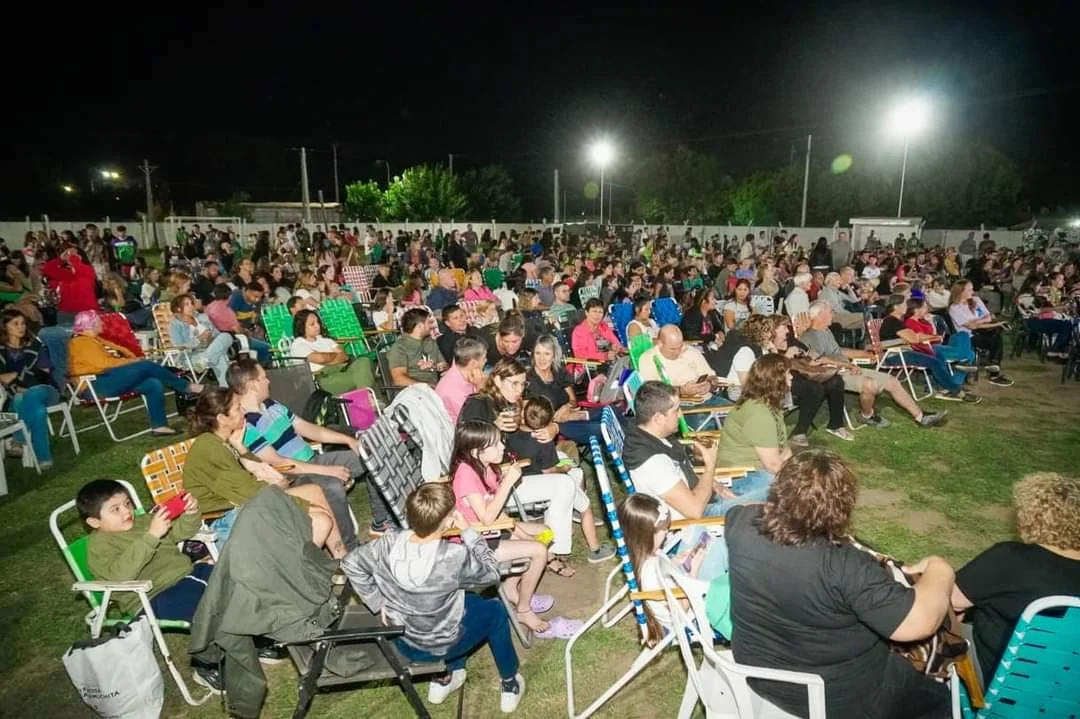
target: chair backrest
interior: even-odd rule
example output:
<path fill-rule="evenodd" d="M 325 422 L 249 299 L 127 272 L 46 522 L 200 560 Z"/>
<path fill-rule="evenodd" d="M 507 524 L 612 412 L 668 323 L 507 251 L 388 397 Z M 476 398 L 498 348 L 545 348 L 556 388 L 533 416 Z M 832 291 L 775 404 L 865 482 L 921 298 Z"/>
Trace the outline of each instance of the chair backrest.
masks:
<path fill-rule="evenodd" d="M 466 273 L 464 269 L 456 268 L 452 270 L 456 284 L 456 290 L 463 293 L 467 286 L 466 283 Z"/>
<path fill-rule="evenodd" d="M 598 441 L 595 436 L 590 438 L 590 445 L 594 467 L 600 489 L 600 495 L 616 546 L 621 568 L 628 588 L 632 594 L 640 589 L 635 569 L 632 563 L 617 515 L 616 507 L 602 452 Z M 643 642 L 648 638 L 647 620 L 641 600 L 633 599 L 631 602 Z"/>
<path fill-rule="evenodd" d="M 652 338 L 645 334 L 640 334 L 630 339 L 628 347 L 632 367 L 635 371 L 639 369 L 639 362 L 641 355 L 650 349 L 655 346 Z"/>
<path fill-rule="evenodd" d="M 343 268 L 342 273 L 345 284 L 351 289 L 361 302 L 371 302 L 373 296 L 371 290 L 371 283 L 372 273 L 377 271 L 376 265 L 368 265 L 366 266 L 347 266 Z"/>
<path fill-rule="evenodd" d="M 867 330 L 867 335 L 874 353 L 880 355 L 882 351 L 880 335 L 880 330 L 883 323 L 883 319 L 869 319 L 866 324 Z"/>
<path fill-rule="evenodd" d="M 273 367 L 266 370 L 270 383 L 270 397 L 275 401 L 282 403 L 292 411 L 294 415 L 302 416 L 306 405 L 308 401 L 317 388 L 309 366 L 306 361 L 300 361 L 293 364 L 281 367 Z"/>
<path fill-rule="evenodd" d="M 402 528 L 408 527 L 405 511 L 405 500 L 409 494 L 423 483 L 420 461 L 403 440 L 397 422 L 386 413 L 359 436 L 360 456 L 372 480 Z"/>
<path fill-rule="evenodd" d="M 143 456 L 140 464 L 142 475 L 154 504 L 160 504 L 183 492 L 183 469 L 187 454 L 194 440 L 187 440 L 150 452 Z"/>
<path fill-rule="evenodd" d="M 482 302 L 477 300 L 460 300 L 457 304 L 465 314 L 467 323 L 471 326 L 479 328 L 498 323 L 499 321 L 497 313 L 493 313 L 483 318 L 478 311 L 478 306 Z"/>
<path fill-rule="evenodd" d="M 595 284 L 587 283 L 579 287 L 577 291 L 580 304 L 583 308 L 588 300 L 599 298 L 600 294 L 600 289 Z"/>
<path fill-rule="evenodd" d="M 505 281 L 505 274 L 501 269 L 495 268 L 489 268 L 483 271 L 484 282 L 486 286 L 493 291 L 502 288 Z"/>
<path fill-rule="evenodd" d="M 287 354 L 286 344 L 290 343 L 293 337 L 293 318 L 284 304 L 275 304 L 271 305 L 264 305 L 261 310 L 261 316 L 267 335 L 267 340 L 274 349 L 282 350 Z"/>
<path fill-rule="evenodd" d="M 61 516 L 76 509 L 76 501 L 72 499 L 53 510 L 49 518 L 50 532 L 76 582 L 89 581 L 94 579 L 87 562 L 87 551 L 88 533 L 69 541 L 61 526 Z M 132 485 L 125 480 L 117 480 L 127 491 L 135 507 L 136 514 L 142 514 L 144 510 L 140 498 Z M 93 610 L 98 610 L 101 603 L 101 593 L 84 591 L 83 594 Z"/>
<path fill-rule="evenodd" d="M 320 304 L 319 313 L 331 337 L 340 340 L 346 337 L 349 341 L 341 343 L 343 348 L 351 357 L 363 356 L 370 353 L 359 318 L 350 302 L 342 298 L 326 299 Z"/>
<path fill-rule="evenodd" d="M 981 718 L 1063 717 L 1080 715 L 1080 697 L 1076 673 L 1080 660 L 1080 596 L 1051 596 L 1035 600 L 1025 609 L 1015 627 L 993 677 L 986 685 L 985 698 L 986 706 L 976 715 Z"/>
<path fill-rule="evenodd" d="M 766 315 L 773 315 L 776 311 L 774 305 L 774 298 L 770 295 L 751 295 L 750 299 L 750 303 L 752 310 L 759 314 Z"/>
<path fill-rule="evenodd" d="M 677 302 L 672 298 L 659 298 L 654 301 L 652 313 L 653 318 L 657 323 L 661 327 L 668 324 L 680 325 L 682 318 L 682 312 Z"/>
<path fill-rule="evenodd" d="M 633 304 L 628 302 L 620 302 L 610 305 L 608 314 L 617 337 L 623 346 L 628 346 L 628 341 L 626 333 L 627 327 L 630 322 L 633 318 Z"/>
<path fill-rule="evenodd" d="M 152 314 L 160 350 L 167 352 L 177 351 L 172 342 L 169 327 L 172 317 L 172 312 L 169 303 L 159 302 L 152 307 Z"/>
<path fill-rule="evenodd" d="M 625 442 L 625 433 L 617 418 L 613 409 L 609 406 L 603 408 L 601 416 L 601 431 L 608 454 L 626 488 L 627 494 L 634 494 L 636 490 L 622 457 L 622 453 Z"/>
<path fill-rule="evenodd" d="M 541 285 L 541 280 L 538 278 L 530 278 L 524 280 L 524 284 L 526 288 L 531 289 L 538 289 Z"/>
<path fill-rule="evenodd" d="M 634 400 L 637 392 L 643 384 L 643 379 L 638 371 L 634 370 L 627 378 L 623 385 L 623 389 L 629 409 L 633 412 L 634 406 Z"/>

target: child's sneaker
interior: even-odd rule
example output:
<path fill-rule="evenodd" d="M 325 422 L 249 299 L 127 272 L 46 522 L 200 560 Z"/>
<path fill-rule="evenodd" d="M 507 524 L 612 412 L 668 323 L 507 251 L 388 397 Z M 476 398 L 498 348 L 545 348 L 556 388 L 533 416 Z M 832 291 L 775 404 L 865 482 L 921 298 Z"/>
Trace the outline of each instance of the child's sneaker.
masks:
<path fill-rule="evenodd" d="M 431 704 L 441 704 L 455 691 L 461 688 L 464 684 L 466 680 L 466 670 L 463 668 L 452 671 L 448 683 L 443 684 L 436 680 L 432 680 L 429 685 L 428 700 Z"/>
<path fill-rule="evenodd" d="M 599 563 L 607 561 L 616 556 L 616 550 L 614 546 L 608 543 L 600 543 L 596 549 L 588 551 L 587 557 L 588 563 Z"/>
<path fill-rule="evenodd" d="M 506 714 L 514 712 L 520 703 L 525 692 L 525 681 L 519 672 L 512 680 L 503 680 L 500 703 L 501 712 Z"/>

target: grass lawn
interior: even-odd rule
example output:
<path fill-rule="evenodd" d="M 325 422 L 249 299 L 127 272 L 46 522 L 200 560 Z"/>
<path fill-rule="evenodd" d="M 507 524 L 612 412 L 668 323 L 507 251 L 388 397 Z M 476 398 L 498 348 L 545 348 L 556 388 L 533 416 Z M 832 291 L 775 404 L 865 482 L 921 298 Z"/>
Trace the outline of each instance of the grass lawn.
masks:
<path fill-rule="evenodd" d="M 1026 359 L 1008 366 L 1017 386 L 1003 389 L 979 383 L 984 404 L 972 406 L 926 400 L 923 405 L 948 408 L 952 419 L 943 429 L 923 430 L 906 420 L 892 403 L 884 403 L 884 415 L 894 422 L 888 430 L 862 429 L 852 444 L 815 432 L 811 444 L 835 449 L 854 463 L 863 486 L 856 522 L 859 537 L 879 548 L 909 561 L 934 552 L 959 565 L 993 542 L 1011 537 L 1009 502 L 1012 483 L 1030 471 L 1076 471 L 1080 460 L 1080 384 L 1059 385 L 1060 367 Z M 82 455 L 75 457 L 67 440 L 53 439 L 56 467 L 44 477 L 29 474 L 10 459 L 6 464 L 11 495 L 0 499 L 0 546 L 5 557 L 0 582 L 0 706 L 7 717 L 90 717 L 66 677 L 59 657 L 73 640 L 87 636 L 84 601 L 70 591 L 71 577 L 46 528 L 49 511 L 69 499 L 86 480 L 103 477 L 128 479 L 148 499 L 137 467 L 142 454 L 164 442 L 146 437 L 114 445 L 101 428 L 81 435 Z M 606 706 L 600 716 L 639 717 L 674 716 L 685 679 L 677 652 L 669 652 Z M 578 646 L 574 662 L 590 670 L 577 672 L 576 688 L 589 701 L 628 667 L 637 649 L 634 621 L 627 620 L 611 630 L 595 629 Z M 537 642 L 521 655 L 529 692 L 518 714 L 527 717 L 565 717 L 564 642 Z M 376 687 L 316 696 L 311 717 L 410 717 L 408 706 L 396 687 Z M 553 614 L 586 618 L 601 604 L 603 578 L 616 565 L 593 566 L 578 560 L 578 578 L 547 577 L 541 588 L 559 598 Z M 496 716 L 497 690 L 491 656 L 484 650 L 468 663 L 472 677 L 466 687 L 466 716 Z M 295 698 L 295 671 L 288 663 L 266 669 L 271 688 L 263 717 L 289 717 Z M 193 709 L 185 705 L 167 673 L 165 717 L 221 717 L 220 702 Z M 364 491 L 350 494 L 359 517 L 368 515 Z M 186 637 L 171 635 L 169 644 L 182 659 Z M 432 709 L 435 717 L 454 716 L 454 701 Z M 146 426 L 144 416 L 133 412 L 124 423 Z"/>

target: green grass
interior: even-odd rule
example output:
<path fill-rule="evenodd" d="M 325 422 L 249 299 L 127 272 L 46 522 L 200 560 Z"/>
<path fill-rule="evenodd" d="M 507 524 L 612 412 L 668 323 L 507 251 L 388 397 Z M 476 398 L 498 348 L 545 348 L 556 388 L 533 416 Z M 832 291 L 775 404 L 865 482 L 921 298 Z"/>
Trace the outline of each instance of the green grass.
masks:
<path fill-rule="evenodd" d="M 894 422 L 888 430 L 862 429 L 851 444 L 816 431 L 811 444 L 836 450 L 854 463 L 864 490 L 855 529 L 860 538 L 902 559 L 913 560 L 929 553 L 940 554 L 958 565 L 990 544 L 1012 536 L 1007 512 L 1012 484 L 1027 472 L 1074 470 L 1080 462 L 1080 384 L 1059 385 L 1059 367 L 1027 360 L 1009 365 L 1017 385 L 1010 389 L 979 385 L 986 402 L 976 407 L 926 400 L 923 406 L 949 409 L 951 421 L 943 428 L 928 431 L 914 426 L 892 403 L 884 403 L 884 415 Z M 70 590 L 71 578 L 47 530 L 48 514 L 92 477 L 126 478 L 148 499 L 137 467 L 142 454 L 164 442 L 146 437 L 115 445 L 100 428 L 80 435 L 83 453 L 75 458 L 66 439 L 53 439 L 56 467 L 42 478 L 21 469 L 15 460 L 6 462 L 11 495 L 0 499 L 0 544 L 4 559 L 0 582 L 0 705 L 5 716 L 89 717 L 65 675 L 60 658 L 69 643 L 86 635 L 84 602 Z M 632 619 L 610 630 L 595 629 L 575 648 L 576 689 L 589 701 L 627 668 L 638 648 Z M 677 653 L 668 653 L 606 706 L 599 716 L 636 717 L 673 716 L 686 680 Z M 527 717 L 565 716 L 564 642 L 539 642 L 520 652 L 529 692 L 518 714 Z M 311 717 L 408 717 L 412 714 L 396 687 L 384 686 L 316 696 Z M 595 567 L 578 560 L 579 575 L 576 579 L 547 578 L 542 589 L 559 597 L 555 612 L 585 618 L 601 604 L 602 579 L 614 565 Z M 489 654 L 482 650 L 470 662 L 465 715 L 482 717 L 497 715 L 495 674 Z M 295 697 L 295 671 L 287 664 L 266 669 L 271 689 L 263 717 L 289 717 Z M 221 705 L 215 701 L 198 709 L 185 706 L 167 674 L 165 717 L 220 717 Z M 365 492 L 350 494 L 359 517 L 367 516 Z M 169 644 L 183 661 L 185 636 L 170 635 Z M 454 716 L 454 701 L 432 709 L 435 717 Z M 131 427 L 146 421 L 139 412 L 123 419 Z M 80 412 L 76 421 L 86 424 L 90 418 Z"/>

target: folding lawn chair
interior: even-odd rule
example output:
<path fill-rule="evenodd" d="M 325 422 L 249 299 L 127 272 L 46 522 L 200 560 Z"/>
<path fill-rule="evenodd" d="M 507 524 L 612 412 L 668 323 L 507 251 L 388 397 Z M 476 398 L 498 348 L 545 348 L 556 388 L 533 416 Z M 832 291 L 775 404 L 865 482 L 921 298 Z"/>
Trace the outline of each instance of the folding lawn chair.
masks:
<path fill-rule="evenodd" d="M 97 375 L 69 376 L 68 389 L 70 397 L 67 404 L 69 416 L 76 404 L 82 407 L 95 407 L 102 421 L 78 429 L 84 433 L 104 425 L 114 442 L 121 442 L 152 432 L 150 427 L 119 437 L 113 425 L 121 415 L 140 410 L 145 410 L 147 406 L 145 398 L 137 393 L 129 392 L 117 396 L 105 397 L 100 396 L 94 386 Z M 138 400 L 135 406 L 124 407 L 124 403 L 131 400 Z M 86 397 L 79 396 L 85 391 Z M 167 416 L 177 416 L 174 412 Z"/>
<path fill-rule="evenodd" d="M 1075 672 L 1080 663 L 1080 596 L 1051 596 L 1038 599 L 1029 604 L 1017 622 L 993 677 L 986 684 L 984 706 L 976 709 L 979 697 L 970 695 L 954 673 L 951 679 L 953 700 L 953 717 L 967 719 L 1025 719 L 1029 717 L 1080 717 L 1080 686 Z"/>
<path fill-rule="evenodd" d="M 628 338 L 626 334 L 627 326 L 633 318 L 633 304 L 626 302 L 618 302 L 609 306 L 608 311 L 608 316 L 614 329 L 616 335 L 620 343 L 625 347 L 629 346 Z"/>
<path fill-rule="evenodd" d="M 385 500 L 400 527 L 405 528 L 409 526 L 405 510 L 406 499 L 410 493 L 423 484 L 420 459 L 403 439 L 401 429 L 391 416 L 385 415 L 360 435 L 360 456 L 373 482 Z M 531 647 L 531 631 L 517 620 L 515 606 L 510 603 L 500 585 L 498 594 L 506 609 L 511 626 L 524 648 Z M 493 531 L 513 528 L 515 523 L 511 522 L 477 528 L 478 531 Z M 528 565 L 517 564 L 514 568 L 523 568 Z"/>
<path fill-rule="evenodd" d="M 645 334 L 639 334 L 629 340 L 628 349 L 631 361 L 631 365 L 634 370 L 638 370 L 640 358 L 644 353 L 655 346 L 652 338 Z"/>
<path fill-rule="evenodd" d="M 600 295 L 600 290 L 597 286 L 590 283 L 588 283 L 579 287 L 577 291 L 579 302 L 582 307 L 591 299 L 597 299 Z"/>
<path fill-rule="evenodd" d="M 652 647 L 644 646 L 627 671 L 623 674 L 591 704 L 578 713 L 575 704 L 572 650 L 577 642 L 595 625 L 603 620 L 613 608 L 629 599 L 628 605 L 618 612 L 615 621 L 604 624 L 609 627 L 632 611 L 635 615 L 643 645 L 647 637 L 647 622 L 643 602 L 648 600 L 663 601 L 665 597 L 663 590 L 644 592 L 640 591 L 635 568 L 632 563 L 617 516 L 615 502 L 598 440 L 594 436 L 590 442 L 594 466 L 600 488 L 601 497 L 612 531 L 626 584 L 609 598 L 578 630 L 568 641 L 564 652 L 567 692 L 567 706 L 569 719 L 584 719 L 594 714 L 674 641 L 674 632 L 668 631 Z M 676 520 L 671 523 L 671 529 L 676 530 L 690 526 L 723 527 L 723 517 L 713 517 L 691 520 Z"/>
<path fill-rule="evenodd" d="M 29 440 L 29 432 L 24 422 L 13 413 L 0 413 L 0 452 L 5 452 L 8 440 L 20 433 L 27 439 L 23 446 L 22 462 L 24 467 L 33 467 L 40 474 L 40 466 Z M 6 495 L 8 490 L 2 454 L 0 457 L 0 496 Z"/>
<path fill-rule="evenodd" d="M 365 357 L 374 358 L 375 354 L 369 348 L 358 316 L 351 303 L 341 298 L 323 300 L 319 308 L 319 314 L 327 329 L 330 336 L 336 340 L 351 357 Z"/>
<path fill-rule="evenodd" d="M 782 710 L 753 691 L 746 680 L 753 678 L 805 686 L 808 694 L 808 719 L 826 719 L 824 680 L 815 674 L 736 664 L 730 650 L 717 651 L 713 644 L 712 631 L 707 618 L 704 597 L 682 585 L 686 576 L 678 573 L 673 562 L 664 555 L 658 559 L 660 566 L 660 577 L 672 622 L 669 633 L 677 640 L 688 677 L 678 715 L 678 719 L 690 719 L 699 700 L 704 706 L 707 716 L 735 717 L 739 719 L 795 719 L 795 715 Z M 704 657 L 698 665 L 691 644 L 697 644 Z M 690 605 L 689 613 L 683 607 L 683 600 Z M 707 636 L 703 636 L 702 627 L 708 627 Z"/>
<path fill-rule="evenodd" d="M 661 327 L 668 324 L 673 324 L 677 325 L 681 324 L 682 316 L 682 312 L 677 303 L 674 299 L 668 297 L 654 300 L 652 314 L 653 318 L 657 323 Z"/>
<path fill-rule="evenodd" d="M 108 607 L 114 593 L 128 592 L 136 594 L 151 627 L 156 644 L 185 701 L 190 705 L 197 706 L 207 701 L 213 694 L 209 693 L 197 699 L 192 695 L 165 642 L 162 630 L 190 631 L 190 622 L 174 620 L 158 620 L 150 604 L 149 593 L 153 587 L 151 580 L 114 582 L 95 580 L 88 568 L 87 553 L 88 535 L 81 536 L 69 542 L 61 528 L 61 516 L 75 509 L 76 503 L 73 499 L 54 509 L 49 518 L 50 531 L 67 564 L 75 579 L 72 590 L 83 594 L 91 608 L 84 620 L 90 628 L 92 638 L 99 638 L 103 627 L 132 621 L 134 616 L 117 614 L 112 617 L 108 616 Z M 140 500 L 132 485 L 125 481 L 118 480 L 125 488 L 134 503 L 136 515 L 145 513 Z"/>
<path fill-rule="evenodd" d="M 898 374 L 899 378 L 906 382 L 913 398 L 918 401 L 934 395 L 928 369 L 918 366 L 908 365 L 905 358 L 905 351 L 912 351 L 911 345 L 901 340 L 882 342 L 880 338 L 880 330 L 883 320 L 879 319 L 872 319 L 867 322 L 867 332 L 873 353 L 878 357 L 877 363 L 874 369 L 878 371 Z M 921 396 L 916 392 L 912 377 L 914 372 L 920 372 L 926 387 L 927 392 Z M 890 364 L 889 359 L 895 360 Z"/>
<path fill-rule="evenodd" d="M 750 304 L 751 308 L 755 313 L 763 315 L 771 315 L 777 312 L 774 306 L 774 298 L 769 295 L 751 295 L 750 300 Z"/>
<path fill-rule="evenodd" d="M 485 301 L 471 300 L 460 300 L 457 305 L 465 312 L 467 323 L 471 326 L 481 328 L 499 323 L 498 313 L 490 314 L 484 318 L 478 311 L 478 306 L 489 302 Z M 496 301 L 495 306 L 499 305 Z"/>
<path fill-rule="evenodd" d="M 734 409 L 734 404 L 718 405 L 688 402 L 680 400 L 681 412 L 679 423 L 680 436 L 684 439 L 704 438 L 711 439 L 716 439 L 720 433 L 723 419 Z M 655 353 L 653 357 L 654 365 L 661 380 L 670 386 L 672 384 L 664 369 L 659 353 Z M 705 415 L 705 419 L 701 422 L 696 430 L 691 430 L 685 418 L 686 415 Z M 716 428 L 711 430 L 705 428 L 712 422 Z"/>
<path fill-rule="evenodd" d="M 261 317 L 267 336 L 267 340 L 271 347 L 271 352 L 278 358 L 286 356 L 290 353 L 290 348 L 293 337 L 293 319 L 284 304 L 263 305 L 261 312 Z"/>
<path fill-rule="evenodd" d="M 154 504 L 162 504 L 175 496 L 183 493 L 183 469 L 187 454 L 194 440 L 186 440 L 151 452 L 144 455 L 140 463 L 141 472 Z M 225 511 L 202 512 L 203 525 L 198 534 L 192 538 L 204 542 L 213 559 L 218 559 L 219 549 L 216 544 L 214 532 L 206 523 L 222 516 Z"/>
<path fill-rule="evenodd" d="M 152 314 L 157 336 L 157 344 L 161 357 L 161 364 L 190 374 L 196 383 L 202 382 L 209 371 L 209 367 L 205 366 L 196 367 L 191 358 L 191 353 L 187 350 L 175 346 L 172 341 L 169 326 L 173 316 L 169 303 L 159 302 L 152 307 Z"/>

